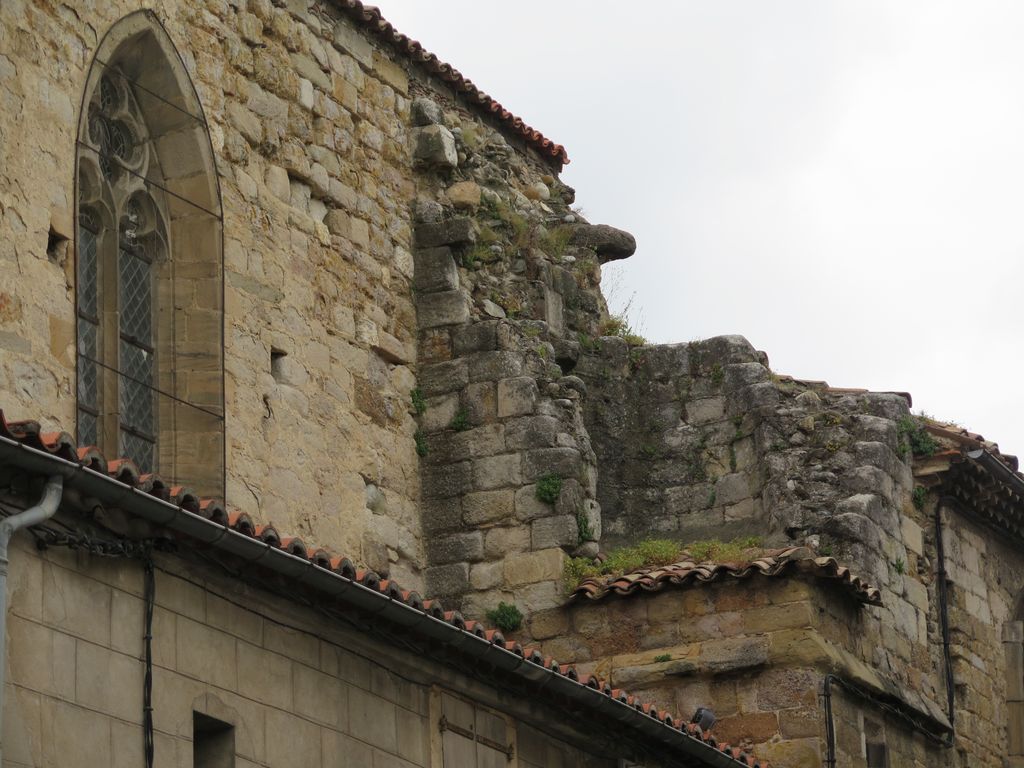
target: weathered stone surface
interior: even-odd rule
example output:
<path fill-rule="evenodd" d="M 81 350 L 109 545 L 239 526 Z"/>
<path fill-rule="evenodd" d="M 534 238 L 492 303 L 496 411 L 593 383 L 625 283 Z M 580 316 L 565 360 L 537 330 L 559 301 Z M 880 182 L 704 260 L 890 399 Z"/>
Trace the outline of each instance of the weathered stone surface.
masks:
<path fill-rule="evenodd" d="M 422 366 L 417 381 L 422 394 L 426 397 L 430 397 L 460 390 L 469 383 L 468 365 L 465 360 L 452 360 Z"/>
<path fill-rule="evenodd" d="M 418 162 L 442 168 L 455 168 L 458 164 L 458 159 L 454 137 L 449 129 L 437 124 L 415 129 L 414 134 L 414 157 Z"/>
<path fill-rule="evenodd" d="M 700 667 L 717 674 L 756 667 L 765 664 L 768 659 L 769 641 L 764 636 L 754 638 L 737 638 L 709 641 L 702 644 L 699 659 Z"/>
<path fill-rule="evenodd" d="M 441 125 L 444 121 L 443 112 L 438 104 L 431 99 L 424 97 L 418 97 L 412 101 L 410 114 L 413 125 L 418 126 L 427 126 L 433 124 Z"/>
<path fill-rule="evenodd" d="M 419 248 L 429 248 L 446 245 L 455 245 L 475 242 L 477 235 L 477 228 L 472 219 L 460 217 L 448 220 L 429 223 L 422 223 L 416 226 L 416 243 Z"/>
<path fill-rule="evenodd" d="M 607 225 L 580 224 L 574 227 L 571 239 L 572 244 L 594 249 L 602 262 L 627 258 L 636 251 L 636 239 L 629 233 Z"/>
<path fill-rule="evenodd" d="M 511 586 L 527 584 L 534 584 L 545 581 L 554 581 L 561 578 L 566 555 L 560 548 L 553 548 L 541 551 L 511 555 L 505 559 L 504 571 L 506 583 Z"/>
<path fill-rule="evenodd" d="M 460 324 L 468 321 L 470 317 L 469 304 L 467 299 L 461 291 L 451 290 L 417 296 L 417 314 L 421 328 L 429 328 Z"/>
<path fill-rule="evenodd" d="M 469 565 L 465 563 L 454 563 L 449 565 L 437 566 L 428 568 L 425 573 L 425 581 L 430 594 L 441 597 L 464 594 L 470 586 L 469 575 Z"/>
<path fill-rule="evenodd" d="M 463 181 L 455 183 L 447 189 L 447 195 L 452 204 L 457 208 L 462 209 L 474 210 L 480 205 L 481 199 L 481 189 L 479 185 L 471 181 Z"/>
<path fill-rule="evenodd" d="M 480 458 L 473 461 L 473 483 L 476 488 L 483 490 L 513 486 L 517 485 L 521 482 L 520 463 L 520 458 L 518 454 L 506 454 L 502 455 Z"/>
<path fill-rule="evenodd" d="M 574 448 L 551 448 L 530 450 L 523 455 L 522 462 L 523 477 L 528 481 L 535 480 L 545 474 L 552 473 L 564 478 L 573 478 L 578 476 L 582 467 L 582 458 L 579 451 Z"/>
<path fill-rule="evenodd" d="M 428 556 L 433 563 L 442 564 L 461 562 L 473 562 L 483 559 L 483 534 L 479 530 L 439 537 L 433 537 L 427 543 Z"/>
<path fill-rule="evenodd" d="M 531 526 L 531 543 L 533 549 L 538 550 L 554 547 L 575 547 L 579 539 L 579 532 L 575 515 L 556 515 L 534 520 Z"/>
<path fill-rule="evenodd" d="M 414 251 L 414 283 L 416 290 L 425 293 L 456 290 L 459 286 L 459 279 L 458 272 L 450 247 L 443 246 L 432 248 L 420 248 Z"/>
<path fill-rule="evenodd" d="M 483 491 L 466 494 L 462 499 L 463 519 L 467 525 L 476 526 L 511 519 L 514 513 L 514 490 L 503 490 Z"/>
<path fill-rule="evenodd" d="M 533 413 L 538 394 L 536 380 L 531 377 L 515 377 L 498 381 L 497 398 L 497 414 L 499 418 L 527 415 Z"/>

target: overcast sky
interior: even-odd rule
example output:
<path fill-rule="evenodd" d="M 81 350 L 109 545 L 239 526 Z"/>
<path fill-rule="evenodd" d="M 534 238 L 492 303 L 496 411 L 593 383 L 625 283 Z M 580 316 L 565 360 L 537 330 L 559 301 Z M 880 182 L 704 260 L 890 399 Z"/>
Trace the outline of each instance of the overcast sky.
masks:
<path fill-rule="evenodd" d="M 844 386 L 912 392 L 915 409 L 965 425 L 1013 452 L 1024 452 L 1024 410 L 1018 390 L 1024 369 L 1019 348 L 1024 241 L 1024 2 L 871 0 L 711 0 L 628 4 L 603 0 L 379 0 L 384 16 L 567 150 L 572 160 L 561 178 L 577 189 L 577 203 L 591 222 L 613 224 L 635 234 L 639 249 L 631 259 L 604 269 L 614 308 L 632 299 L 631 318 L 651 341 L 672 343 L 737 332 L 768 353 L 773 371 Z"/>

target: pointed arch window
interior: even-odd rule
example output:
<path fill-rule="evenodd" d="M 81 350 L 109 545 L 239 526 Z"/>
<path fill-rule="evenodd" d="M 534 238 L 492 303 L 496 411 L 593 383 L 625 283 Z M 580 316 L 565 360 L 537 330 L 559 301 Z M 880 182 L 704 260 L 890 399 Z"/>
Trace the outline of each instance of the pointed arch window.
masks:
<path fill-rule="evenodd" d="M 170 39 L 152 12 L 140 11 L 114 24 L 98 48 L 84 92 L 77 150 L 77 254 L 78 430 L 80 443 L 98 446 L 106 455 L 130 457 L 142 472 L 155 472 L 211 495 L 223 496 L 223 332 L 221 209 L 212 149 L 199 101 Z"/>

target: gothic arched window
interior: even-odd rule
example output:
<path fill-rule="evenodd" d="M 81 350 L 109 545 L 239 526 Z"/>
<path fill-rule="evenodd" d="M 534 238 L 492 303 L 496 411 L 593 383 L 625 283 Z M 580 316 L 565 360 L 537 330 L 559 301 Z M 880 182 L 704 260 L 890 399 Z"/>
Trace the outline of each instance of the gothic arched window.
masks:
<path fill-rule="evenodd" d="M 152 12 L 142 10 L 116 23 L 100 43 L 87 81 L 79 126 L 76 191 L 77 203 L 78 429 L 80 443 L 97 446 L 106 454 L 131 458 L 142 472 L 156 472 L 210 494 L 223 494 L 222 246 L 219 189 L 205 119 L 180 57 Z"/>

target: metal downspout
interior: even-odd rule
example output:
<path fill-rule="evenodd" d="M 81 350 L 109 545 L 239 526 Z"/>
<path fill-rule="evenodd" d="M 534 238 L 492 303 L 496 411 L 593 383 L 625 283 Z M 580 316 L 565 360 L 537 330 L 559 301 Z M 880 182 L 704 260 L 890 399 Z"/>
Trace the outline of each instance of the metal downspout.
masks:
<path fill-rule="evenodd" d="M 63 476 L 53 475 L 47 481 L 41 500 L 34 506 L 0 521 L 0 645 L 0 702 L 0 766 L 3 758 L 3 715 L 6 672 L 6 655 L 7 637 L 6 633 L 7 595 L 6 586 L 8 571 L 8 549 L 11 538 L 20 529 L 41 523 L 52 517 L 57 510 L 63 494 Z"/>

